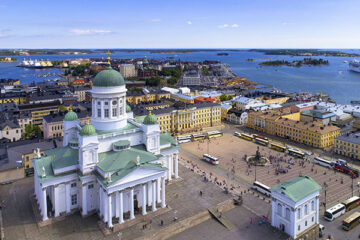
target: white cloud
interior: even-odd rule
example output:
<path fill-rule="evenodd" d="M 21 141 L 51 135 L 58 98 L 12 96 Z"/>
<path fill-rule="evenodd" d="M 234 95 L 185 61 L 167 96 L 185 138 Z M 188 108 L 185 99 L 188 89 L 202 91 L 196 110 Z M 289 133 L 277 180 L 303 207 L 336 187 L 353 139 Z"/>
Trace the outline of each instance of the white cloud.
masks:
<path fill-rule="evenodd" d="M 219 25 L 218 28 L 220 28 L 220 29 L 229 27 L 229 25 L 227 24 L 222 24 L 224 25 Z"/>
<path fill-rule="evenodd" d="M 187 24 L 190 25 L 193 23 L 191 21 L 187 21 Z"/>
<path fill-rule="evenodd" d="M 109 30 L 92 29 L 73 29 L 69 31 L 71 32 L 70 33 L 77 35 L 103 35 L 108 34 L 113 32 Z"/>
<path fill-rule="evenodd" d="M 151 19 L 151 22 L 161 22 L 161 19 L 157 18 L 155 19 Z"/>
<path fill-rule="evenodd" d="M 240 26 L 237 24 L 232 24 L 231 27 L 234 28 L 238 28 Z"/>

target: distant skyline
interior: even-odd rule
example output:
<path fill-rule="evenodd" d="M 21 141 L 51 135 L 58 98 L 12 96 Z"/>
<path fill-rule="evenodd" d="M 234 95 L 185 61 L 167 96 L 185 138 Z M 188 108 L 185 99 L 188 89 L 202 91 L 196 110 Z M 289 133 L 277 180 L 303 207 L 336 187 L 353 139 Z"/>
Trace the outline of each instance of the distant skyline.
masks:
<path fill-rule="evenodd" d="M 154 0 L 142 1 L 116 0 L 102 1 L 50 1 L 0 0 L 0 48 L 125 48 L 257 48 L 341 48 L 360 49 L 360 32 L 358 28 L 358 14 L 360 10 L 360 0 L 355 0 L 340 1 L 336 0 L 238 0 L 198 0 L 166 1 Z"/>

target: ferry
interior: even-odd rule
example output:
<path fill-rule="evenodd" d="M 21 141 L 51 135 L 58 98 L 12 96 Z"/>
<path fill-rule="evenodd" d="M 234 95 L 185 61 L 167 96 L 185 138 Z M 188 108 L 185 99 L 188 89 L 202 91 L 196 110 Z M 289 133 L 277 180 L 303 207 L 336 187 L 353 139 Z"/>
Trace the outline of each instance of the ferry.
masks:
<path fill-rule="evenodd" d="M 23 59 L 23 61 L 17 66 L 19 67 L 30 68 L 34 68 L 38 69 L 47 68 L 53 67 L 53 65 L 50 60 L 43 61 L 45 60 L 34 60 L 28 59 L 30 60 Z"/>
<path fill-rule="evenodd" d="M 349 70 L 355 72 L 360 73 L 360 61 L 355 59 L 353 61 L 349 62 Z"/>

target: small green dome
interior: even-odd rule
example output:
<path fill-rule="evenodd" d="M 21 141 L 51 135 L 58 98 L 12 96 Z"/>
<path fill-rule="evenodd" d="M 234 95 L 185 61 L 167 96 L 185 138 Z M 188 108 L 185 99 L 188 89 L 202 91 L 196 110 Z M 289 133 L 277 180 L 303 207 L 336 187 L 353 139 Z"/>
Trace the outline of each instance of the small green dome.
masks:
<path fill-rule="evenodd" d="M 126 107 L 126 112 L 128 113 L 132 111 L 131 107 L 127 104 Z"/>
<path fill-rule="evenodd" d="M 67 112 L 64 118 L 64 121 L 74 121 L 78 120 L 78 117 L 76 113 L 70 110 L 68 113 Z"/>
<path fill-rule="evenodd" d="M 80 132 L 80 135 L 83 136 L 91 136 L 96 134 L 96 131 L 94 127 L 89 123 L 88 123 L 84 126 L 83 126 Z"/>
<path fill-rule="evenodd" d="M 144 119 L 143 123 L 146 125 L 152 125 L 157 124 L 157 118 L 156 116 L 151 114 L 151 110 L 149 113 L 149 115 L 147 115 Z"/>
<path fill-rule="evenodd" d="M 146 56 L 145 56 L 143 60 L 143 64 L 149 64 L 149 63 Z"/>
<path fill-rule="evenodd" d="M 98 87 L 114 87 L 121 86 L 125 85 L 125 82 L 123 76 L 117 71 L 113 69 L 110 66 L 103 70 L 96 75 L 93 81 L 93 86 Z"/>

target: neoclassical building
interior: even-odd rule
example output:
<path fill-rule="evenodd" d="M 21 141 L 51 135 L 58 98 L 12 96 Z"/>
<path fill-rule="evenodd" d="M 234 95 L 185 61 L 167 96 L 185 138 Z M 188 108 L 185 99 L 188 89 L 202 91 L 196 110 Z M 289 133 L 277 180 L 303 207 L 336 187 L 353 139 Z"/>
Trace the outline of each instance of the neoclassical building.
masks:
<path fill-rule="evenodd" d="M 44 222 L 48 218 L 70 214 L 79 210 L 83 216 L 95 213 L 111 228 L 114 224 L 134 219 L 137 214 L 145 215 L 149 211 L 155 211 L 159 208 L 166 208 L 165 191 L 165 182 L 178 177 L 178 143 L 167 133 L 161 133 L 158 125 L 156 116 L 149 113 L 141 123 L 134 121 L 132 110 L 126 103 L 126 89 L 124 80 L 121 74 L 109 66 L 95 77 L 91 91 L 92 97 L 92 115 L 85 125 L 80 124 L 77 114 L 71 110 L 65 115 L 63 128 L 64 132 L 63 146 L 46 151 L 42 155 L 38 150 L 34 150 L 33 164 L 35 172 L 34 181 L 36 199 Z"/>

